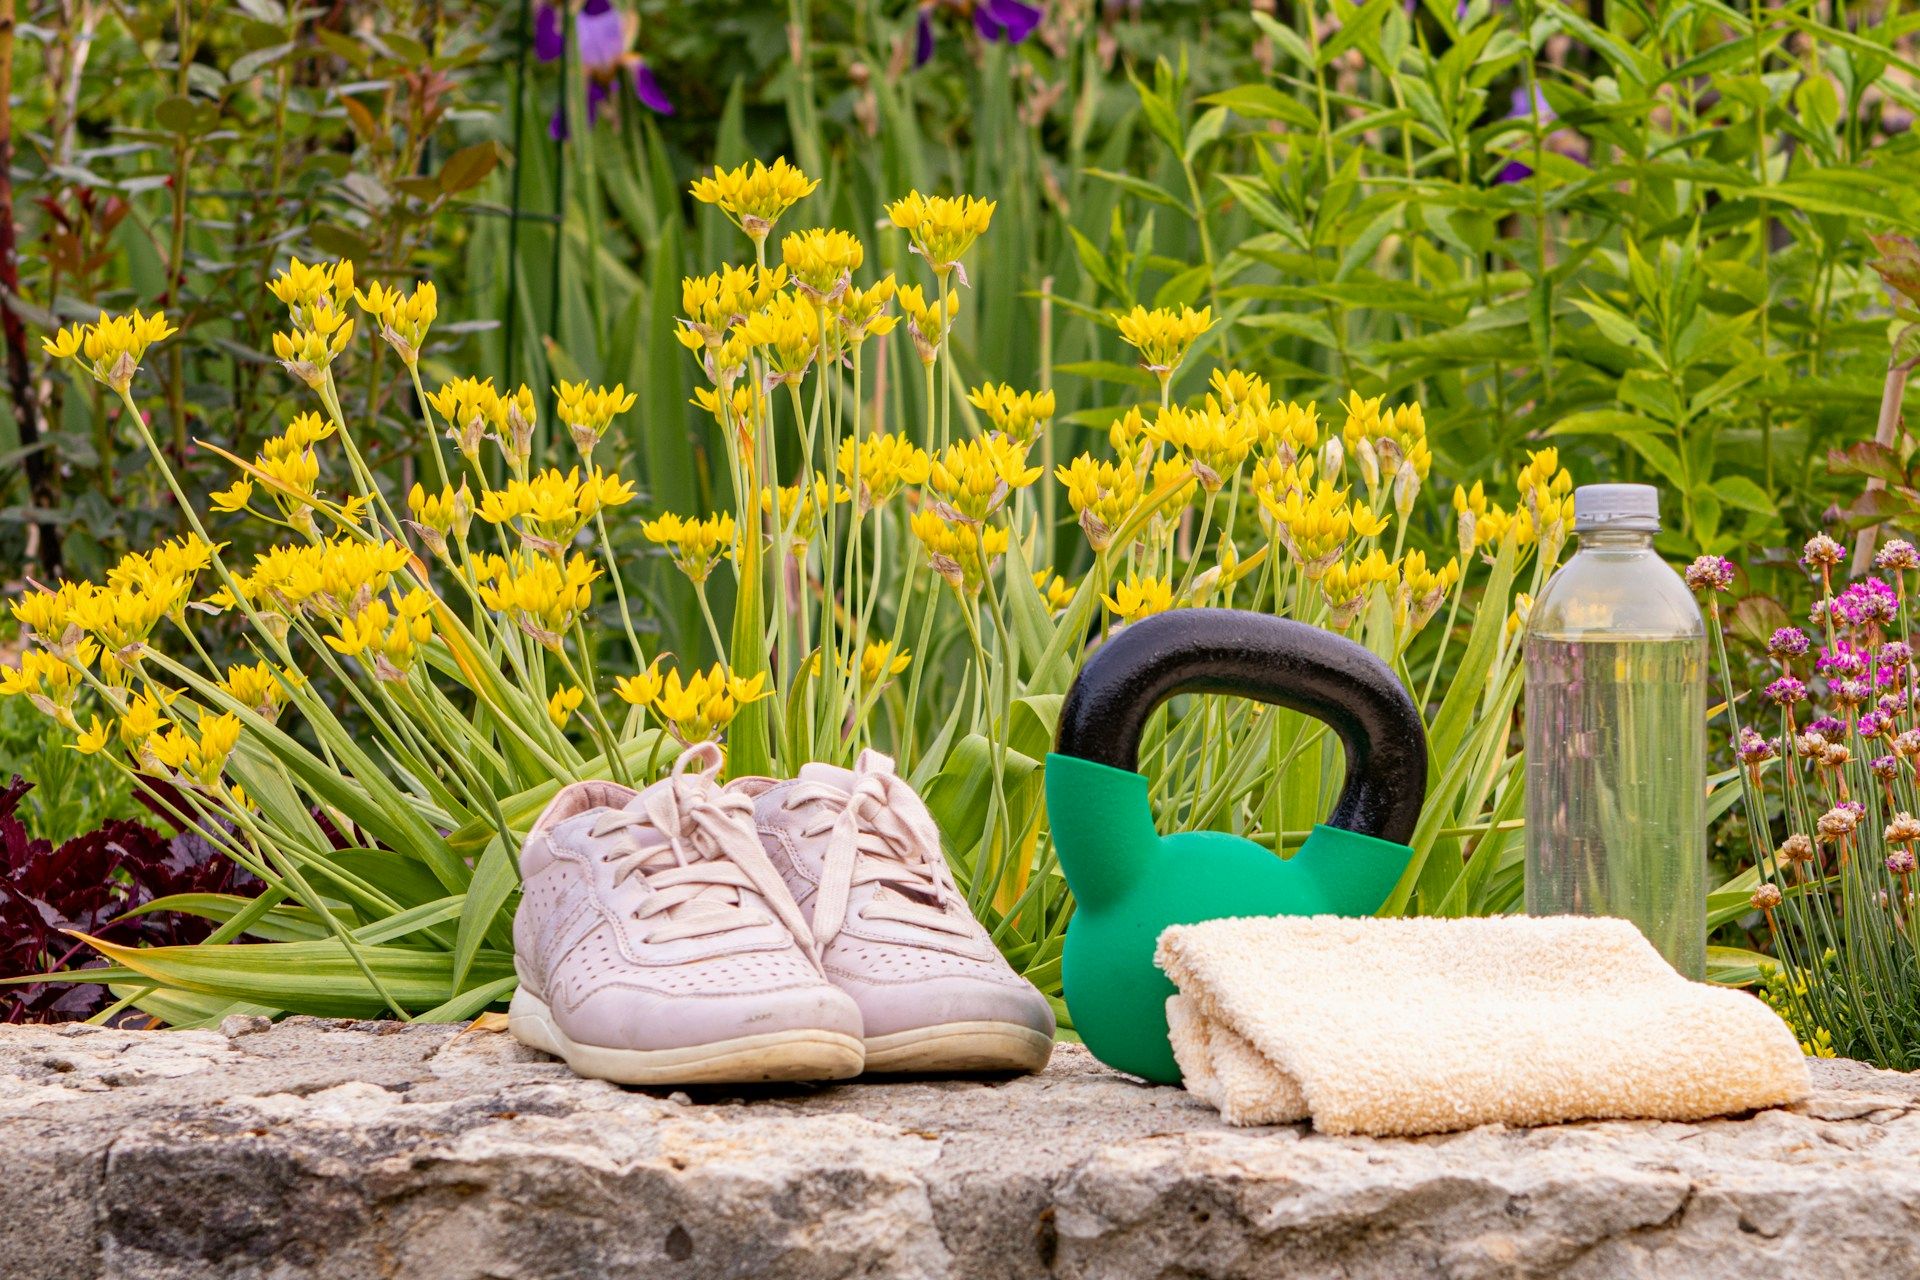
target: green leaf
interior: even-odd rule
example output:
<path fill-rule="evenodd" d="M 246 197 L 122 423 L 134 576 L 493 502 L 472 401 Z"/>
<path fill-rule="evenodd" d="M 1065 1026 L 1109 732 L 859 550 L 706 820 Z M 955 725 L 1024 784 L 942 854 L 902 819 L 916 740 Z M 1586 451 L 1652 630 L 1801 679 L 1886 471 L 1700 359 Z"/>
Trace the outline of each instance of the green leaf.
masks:
<path fill-rule="evenodd" d="M 440 190 L 447 195 L 459 194 L 478 186 L 500 162 L 501 152 L 497 143 L 489 140 L 463 147 L 450 155 L 440 169 L 438 183 Z"/>
<path fill-rule="evenodd" d="M 1137 366 L 1102 360 L 1093 360 L 1063 363 L 1055 366 L 1055 372 L 1097 381 L 1123 384 L 1157 392 L 1158 382 L 1154 375 Z"/>
<path fill-rule="evenodd" d="M 504 841 L 496 836 L 489 844 L 478 862 L 459 917 L 452 982 L 456 988 L 464 985 L 475 957 L 489 933 L 493 932 L 510 897 L 519 884 L 517 860 Z"/>
<path fill-rule="evenodd" d="M 1182 211 L 1186 210 L 1186 204 L 1176 196 L 1155 184 L 1131 175 L 1099 169 L 1090 168 L 1083 171 L 1086 175 L 1111 184 L 1149 201 Z"/>
<path fill-rule="evenodd" d="M 1728 505 L 1763 515 L 1777 515 L 1780 503 L 1752 480 L 1742 475 L 1728 475 L 1716 479 L 1711 486 L 1714 493 Z"/>
<path fill-rule="evenodd" d="M 1200 98 L 1202 103 L 1224 107 L 1240 115 L 1253 119 L 1278 119 L 1308 131 L 1317 128 L 1318 118 L 1306 104 L 1265 84 L 1247 84 Z"/>

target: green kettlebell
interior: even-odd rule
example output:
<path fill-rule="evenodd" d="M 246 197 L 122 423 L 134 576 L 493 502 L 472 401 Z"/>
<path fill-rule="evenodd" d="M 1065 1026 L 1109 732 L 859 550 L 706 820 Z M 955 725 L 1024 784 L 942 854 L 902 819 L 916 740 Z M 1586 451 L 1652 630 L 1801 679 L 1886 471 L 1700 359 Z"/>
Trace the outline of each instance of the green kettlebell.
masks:
<path fill-rule="evenodd" d="M 1377 912 L 1409 863 L 1410 839 L 1423 804 L 1428 766 L 1424 731 L 1416 706 L 1389 667 L 1365 648 L 1321 629 L 1269 615 L 1228 609 L 1183 609 L 1148 617 L 1117 632 L 1088 658 L 1064 702 L 1054 751 L 1046 758 L 1045 789 L 1053 843 L 1077 904 L 1064 941 L 1063 989 L 1075 1030 L 1098 1059 L 1117 1069 L 1167 1084 L 1181 1080 L 1168 1038 L 1165 1004 L 1176 988 L 1152 963 L 1158 937 L 1167 926 L 1235 916 L 1330 914 L 1362 917 Z M 1288 860 L 1243 837 L 1208 831 L 1159 835 L 1154 826 L 1147 778 L 1136 771 L 1140 738 L 1152 711 L 1179 693 L 1232 694 L 1286 707 L 1325 721 L 1343 743 L 1346 759 L 1345 787 L 1333 813 Z"/>

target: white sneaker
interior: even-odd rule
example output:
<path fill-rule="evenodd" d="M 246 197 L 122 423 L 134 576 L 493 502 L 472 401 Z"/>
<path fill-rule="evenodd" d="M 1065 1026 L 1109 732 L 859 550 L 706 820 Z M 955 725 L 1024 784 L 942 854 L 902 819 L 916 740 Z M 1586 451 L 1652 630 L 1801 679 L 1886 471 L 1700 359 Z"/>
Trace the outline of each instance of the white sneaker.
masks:
<path fill-rule="evenodd" d="M 684 752 L 669 776 L 639 792 L 607 782 L 572 783 L 554 798 L 530 831 L 521 854 L 523 894 L 513 926 L 519 988 L 510 1005 L 510 1030 L 520 1042 L 562 1058 L 579 1074 L 630 1084 L 676 1084 L 848 1078 L 863 1069 L 862 1022 L 856 1003 L 823 978 L 804 917 L 756 837 L 749 800 L 714 783 L 721 752 L 707 743 Z"/>
<path fill-rule="evenodd" d="M 739 779 L 728 788 L 755 796 L 755 821 L 768 854 L 808 918 L 828 980 L 852 997 L 861 1010 L 868 1071 L 940 1072 L 1041 1069 L 1050 1056 L 1056 1021 L 1043 995 L 1011 969 L 960 895 L 942 852 L 939 831 L 924 803 L 881 752 L 865 751 L 852 771 L 825 764 L 805 764 L 797 780 Z"/>

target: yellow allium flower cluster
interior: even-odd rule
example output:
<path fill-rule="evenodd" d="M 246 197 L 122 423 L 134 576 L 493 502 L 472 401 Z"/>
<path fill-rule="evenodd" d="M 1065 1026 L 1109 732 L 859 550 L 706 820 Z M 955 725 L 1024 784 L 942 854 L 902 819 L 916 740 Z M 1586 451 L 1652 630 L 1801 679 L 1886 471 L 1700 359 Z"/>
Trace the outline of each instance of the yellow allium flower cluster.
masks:
<path fill-rule="evenodd" d="M 856 348 L 869 337 L 883 336 L 893 330 L 900 318 L 885 311 L 897 292 L 894 276 L 889 274 L 864 289 L 853 286 L 848 287 L 833 305 L 833 312 L 838 323 L 841 341 L 849 348 Z"/>
<path fill-rule="evenodd" d="M 1113 594 L 1101 596 L 1108 610 L 1124 623 L 1169 610 L 1174 606 L 1174 594 L 1171 582 L 1167 578 L 1133 575 L 1118 584 Z"/>
<path fill-rule="evenodd" d="M 764 673 L 742 678 L 718 662 L 705 673 L 697 670 L 684 679 L 676 669 L 660 673 L 657 663 L 639 675 L 623 678 L 615 683 L 618 696 L 633 705 L 652 709 L 681 743 L 689 745 L 717 738 L 737 715 L 739 707 L 769 696 Z"/>
<path fill-rule="evenodd" d="M 919 285 L 900 287 L 898 294 L 901 309 L 907 320 L 909 333 L 923 364 L 930 364 L 935 360 L 947 337 L 960 308 L 960 300 L 958 294 L 950 294 L 943 305 L 937 296 L 931 302 L 926 299 Z"/>
<path fill-rule="evenodd" d="M 1376 588 L 1397 585 L 1399 581 L 1399 567 L 1377 548 L 1355 561 L 1337 561 L 1329 565 L 1318 581 L 1330 609 L 1330 624 L 1339 631 L 1348 628 L 1364 609 L 1367 600 Z"/>
<path fill-rule="evenodd" d="M 1174 405 L 1163 409 L 1147 432 L 1148 439 L 1171 449 L 1175 455 L 1190 464 L 1197 479 L 1209 493 L 1217 492 L 1238 469 L 1252 449 L 1257 437 L 1251 413 L 1227 410 L 1210 394 L 1201 406 L 1189 409 Z"/>
<path fill-rule="evenodd" d="M 1137 304 L 1130 312 L 1117 317 L 1120 337 L 1140 353 L 1142 367 L 1157 376 L 1164 386 L 1187 355 L 1191 347 L 1212 325 L 1211 308 L 1203 308 L 1197 312 L 1190 307 L 1149 309 Z"/>
<path fill-rule="evenodd" d="M 747 343 L 760 351 L 768 367 L 770 380 L 791 385 L 801 381 L 819 353 L 824 315 L 808 298 L 796 293 L 779 293 L 764 307 L 745 318 L 738 330 Z"/>
<path fill-rule="evenodd" d="M 1343 553 L 1352 537 L 1375 538 L 1385 529 L 1388 522 L 1365 503 L 1349 502 L 1349 491 L 1322 478 L 1311 491 L 1297 488 L 1278 495 L 1268 491 L 1260 494 L 1262 506 L 1275 523 L 1277 534 L 1288 552 L 1310 580 L 1317 580 Z"/>
<path fill-rule="evenodd" d="M 591 559 L 577 551 L 563 562 L 556 557 L 544 555 L 524 556 L 516 551 L 509 556 L 489 555 L 477 566 L 478 592 L 485 606 L 504 615 L 525 634 L 549 649 L 559 653 L 562 638 L 591 603 L 592 585 L 601 571 Z"/>
<path fill-rule="evenodd" d="M 842 662 L 843 669 L 863 693 L 870 695 L 911 665 L 912 658 L 910 652 L 903 649 L 896 654 L 893 643 L 889 641 L 875 641 L 865 645 L 859 656 L 848 654 Z M 816 651 L 812 656 L 810 665 L 813 674 L 817 679 L 822 669 L 820 652 Z"/>
<path fill-rule="evenodd" d="M 945 276 L 959 266 L 959 260 L 978 237 L 986 232 L 997 203 L 967 195 L 955 197 L 928 197 L 914 191 L 886 207 L 887 216 L 894 226 L 907 232 L 914 252 L 922 256 L 937 276 Z M 961 282 L 966 283 L 965 271 L 959 271 Z"/>
<path fill-rule="evenodd" d="M 720 560 L 734 556 L 736 533 L 735 517 L 727 513 L 711 515 L 703 519 L 682 517 L 669 513 L 642 524 L 642 531 L 649 541 L 668 549 L 675 566 L 695 584 L 704 584 Z"/>
<path fill-rule="evenodd" d="M 1057 399 L 1053 391 L 1017 391 L 1009 384 L 984 384 L 970 391 L 968 401 L 981 411 L 996 430 L 1022 445 L 1030 444 L 1054 416 Z"/>
<path fill-rule="evenodd" d="M 557 558 L 600 510 L 625 504 L 635 495 L 633 484 L 594 467 L 584 474 L 576 466 L 565 473 L 551 467 L 526 480 L 514 479 L 503 490 L 488 489 L 481 492 L 478 512 L 482 519 L 493 525 L 512 525 L 527 548 Z"/>
<path fill-rule="evenodd" d="M 992 562 L 1005 554 L 1009 543 L 1008 531 L 1003 526 L 954 523 L 945 519 L 934 509 L 921 509 L 910 517 L 910 530 L 929 552 L 929 565 L 957 591 L 967 596 L 977 595 L 985 585 L 985 575 Z"/>
<path fill-rule="evenodd" d="M 1401 558 L 1400 581 L 1394 600 L 1396 628 L 1405 629 L 1410 625 L 1416 632 L 1432 618 L 1447 595 L 1460 580 L 1461 568 L 1459 558 L 1451 558 L 1437 569 L 1429 569 L 1425 552 L 1411 549 Z"/>
<path fill-rule="evenodd" d="M 444 486 L 437 494 L 426 491 L 423 485 L 416 483 L 409 492 L 407 504 L 411 518 L 409 525 L 436 556 L 445 557 L 448 553 L 447 535 L 451 534 L 457 542 L 464 543 L 475 510 L 473 496 L 464 477 L 459 488 Z"/>
<path fill-rule="evenodd" d="M 263 661 L 249 665 L 230 665 L 217 686 L 234 699 L 268 721 L 275 720 L 288 700 L 289 690 L 305 684 L 305 677 L 290 669 L 275 667 Z"/>
<path fill-rule="evenodd" d="M 556 416 L 568 427 L 571 438 L 583 456 L 589 458 L 605 435 L 614 417 L 632 409 L 638 397 L 618 383 L 610 389 L 603 386 L 589 387 L 585 382 L 571 383 L 563 380 L 553 389 L 556 399 Z"/>
<path fill-rule="evenodd" d="M 494 386 L 491 378 L 458 377 L 442 385 L 439 390 L 427 396 L 429 406 L 447 423 L 446 433 L 470 463 L 478 466 L 482 441 L 490 435 L 498 442 L 516 470 L 524 469 L 530 454 L 537 413 L 533 391 L 523 384 L 510 394 L 503 395 Z"/>
<path fill-rule="evenodd" d="M 1348 415 L 1341 431 L 1344 450 L 1355 457 L 1371 497 L 1384 489 L 1391 492 L 1395 508 L 1403 517 L 1410 512 L 1433 461 L 1427 443 L 1423 411 L 1417 403 L 1384 409 L 1384 397 L 1364 398 L 1352 391 L 1343 405 Z"/>
<path fill-rule="evenodd" d="M 787 285 L 788 275 L 785 265 L 771 269 L 753 265 L 741 266 L 727 265 L 708 275 L 687 277 L 682 280 L 682 319 L 681 342 L 691 348 L 716 348 L 720 346 L 728 330 L 748 315 L 766 306 Z"/>
<path fill-rule="evenodd" d="M 431 282 L 417 283 L 410 294 L 404 294 L 398 289 L 376 283 L 365 290 L 356 290 L 354 296 L 361 308 L 379 324 L 381 337 L 391 346 L 409 368 L 415 367 L 428 331 L 437 315 L 437 290 Z"/>
<path fill-rule="evenodd" d="M 128 316 L 110 316 L 102 310 L 96 323 L 61 327 L 52 338 L 43 339 L 43 351 L 57 359 L 83 360 L 91 376 L 117 393 L 125 394 L 149 346 L 178 332 L 160 311 L 148 317 L 136 309 Z"/>
<path fill-rule="evenodd" d="M 842 441 L 836 462 L 839 475 L 851 485 L 857 485 L 861 512 L 867 511 L 890 500 L 906 485 L 920 485 L 928 479 L 931 467 L 930 456 L 904 433 L 881 433 L 866 436 L 859 440 L 857 466 L 855 441 L 850 437 Z"/>
<path fill-rule="evenodd" d="M 712 175 L 694 180 L 690 188 L 692 196 L 701 203 L 715 205 L 757 244 L 763 243 L 773 226 L 785 212 L 816 189 L 820 180 L 811 179 L 781 156 L 770 167 L 757 160 L 729 171 L 716 166 Z"/>
<path fill-rule="evenodd" d="M 1068 463 L 1056 467 L 1055 476 L 1067 491 L 1068 500 L 1090 544 L 1096 552 L 1107 548 L 1123 523 L 1133 512 L 1139 501 L 1141 477 L 1138 470 L 1130 464 L 1096 459 L 1090 454 L 1081 454 Z"/>
<path fill-rule="evenodd" d="M 242 726 L 238 717 L 229 713 L 220 715 L 202 714 L 195 734 L 176 723 L 147 736 L 137 749 L 141 760 L 178 780 L 209 788 L 217 788 L 223 767 L 238 742 Z"/>
<path fill-rule="evenodd" d="M 321 465 L 314 446 L 335 434 L 335 423 L 312 412 L 303 412 L 293 419 L 282 434 L 265 440 L 252 463 L 252 470 L 266 486 L 281 519 L 305 534 L 315 530 L 313 514 Z M 249 509 L 255 490 L 255 480 L 244 475 L 228 488 L 209 495 L 213 509 L 231 514 Z M 350 499 L 344 510 L 357 517 L 364 502 Z"/>
<path fill-rule="evenodd" d="M 851 491 L 845 486 L 830 482 L 824 474 L 816 472 L 811 483 L 762 488 L 760 496 L 760 510 L 775 515 L 776 538 L 784 542 L 790 554 L 797 558 L 804 558 L 809 545 L 817 533 L 826 507 L 830 503 L 837 504 L 851 501 Z"/>
<path fill-rule="evenodd" d="M 344 536 L 322 542 L 272 548 L 256 555 L 251 574 L 235 577 L 242 595 L 256 607 L 291 616 L 298 614 L 331 618 L 356 611 L 359 605 L 387 591 L 394 576 L 406 566 L 411 555 L 405 546 L 395 542 L 371 542 Z M 217 605 L 228 606 L 234 603 L 223 588 L 209 599 Z"/>
<path fill-rule="evenodd" d="M 837 229 L 814 228 L 806 231 L 787 234 L 781 243 L 782 262 L 798 289 L 820 303 L 837 301 L 850 285 L 852 273 L 860 268 L 864 260 L 864 250 L 859 240 L 848 232 Z"/>
<path fill-rule="evenodd" d="M 935 508 L 943 518 L 964 523 L 979 523 L 990 519 L 1003 505 L 1011 491 L 1030 486 L 1042 473 L 1043 467 L 1027 465 L 1025 446 L 999 434 L 990 435 L 954 442 L 932 461 L 927 484 L 936 498 Z"/>
<path fill-rule="evenodd" d="M 268 282 L 268 290 L 288 308 L 292 332 L 272 335 L 274 354 L 288 372 L 307 385 L 317 389 L 325 383 L 330 365 L 350 343 L 355 326 L 345 307 L 355 296 L 353 264 L 349 261 L 305 264 L 293 257 L 288 268 Z"/>
<path fill-rule="evenodd" d="M 390 682 L 403 680 L 433 636 L 431 615 L 436 601 L 426 592 L 414 588 L 403 593 L 395 592 L 389 600 L 376 598 L 350 616 L 337 620 L 337 635 L 324 637 L 327 646 L 344 655 L 359 658 L 368 665 L 377 679 Z"/>
<path fill-rule="evenodd" d="M 77 728 L 72 711 L 75 696 L 81 687 L 80 673 L 68 660 L 42 649 L 29 648 L 22 653 L 18 666 L 0 666 L 0 696 L 25 696 L 39 710 L 71 730 Z M 83 641 L 73 647 L 67 658 L 81 666 L 89 665 L 100 652 L 95 641 Z"/>

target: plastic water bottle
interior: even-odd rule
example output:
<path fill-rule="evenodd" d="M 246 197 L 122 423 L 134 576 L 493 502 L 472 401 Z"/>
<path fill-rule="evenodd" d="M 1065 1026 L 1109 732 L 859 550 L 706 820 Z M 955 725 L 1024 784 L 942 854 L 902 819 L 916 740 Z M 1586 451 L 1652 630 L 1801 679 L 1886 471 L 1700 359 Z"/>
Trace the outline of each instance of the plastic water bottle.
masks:
<path fill-rule="evenodd" d="M 1629 918 L 1682 975 L 1699 981 L 1705 974 L 1705 788 L 1707 648 L 1703 618 L 1684 580 L 1652 548 L 1658 525 L 1658 491 L 1646 485 L 1607 484 L 1580 487 L 1573 496 L 1578 550 L 1550 579 L 1531 610 L 1525 644 L 1526 849 L 1525 890 L 1528 914 L 1602 915 Z"/>

